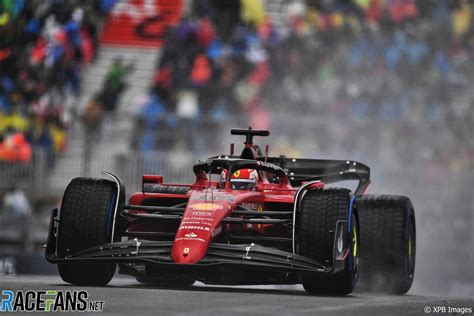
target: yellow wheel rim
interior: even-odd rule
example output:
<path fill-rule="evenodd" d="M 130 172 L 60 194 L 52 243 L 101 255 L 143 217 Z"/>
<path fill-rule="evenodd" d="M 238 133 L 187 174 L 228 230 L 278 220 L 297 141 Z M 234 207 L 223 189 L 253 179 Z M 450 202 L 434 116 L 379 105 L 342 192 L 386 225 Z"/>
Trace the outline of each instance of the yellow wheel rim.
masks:
<path fill-rule="evenodd" d="M 354 225 L 353 230 L 353 256 L 356 257 L 357 255 L 358 246 L 357 235 L 356 225 Z"/>
<path fill-rule="evenodd" d="M 412 245 L 411 234 L 409 234 L 408 245 L 408 254 L 411 258 L 412 254 Z"/>

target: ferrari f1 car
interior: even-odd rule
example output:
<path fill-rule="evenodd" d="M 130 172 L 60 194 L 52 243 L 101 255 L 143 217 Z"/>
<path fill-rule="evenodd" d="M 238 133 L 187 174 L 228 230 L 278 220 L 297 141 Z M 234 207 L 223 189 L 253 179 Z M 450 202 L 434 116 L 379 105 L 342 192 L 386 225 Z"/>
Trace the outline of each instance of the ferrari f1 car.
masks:
<path fill-rule="evenodd" d="M 47 261 L 58 264 L 59 274 L 65 282 L 80 285 L 107 285 L 118 267 L 120 273 L 135 276 L 139 282 L 161 286 L 190 286 L 197 280 L 207 284 L 241 285 L 246 284 L 302 284 L 308 293 L 345 295 L 353 291 L 360 276 L 360 286 L 369 290 L 399 294 L 406 293 L 410 288 L 414 277 L 416 236 L 414 208 L 407 197 L 395 195 L 363 195 L 370 182 L 370 168 L 357 161 L 301 159 L 268 156 L 268 145 L 264 153 L 253 142 L 254 136 L 269 136 L 269 130 L 232 129 L 231 134 L 246 136 L 244 147 L 240 155 L 235 155 L 233 143 L 229 154 L 217 156 L 196 163 L 193 167 L 196 181 L 190 184 L 166 184 L 161 175 L 143 175 L 142 190 L 131 195 L 127 204 L 124 186 L 117 175 L 105 173 L 111 180 L 92 178 L 74 178 L 65 191 L 60 209 L 53 210 L 46 250 Z M 331 183 L 355 179 L 359 183 L 355 191 L 327 185 Z"/>

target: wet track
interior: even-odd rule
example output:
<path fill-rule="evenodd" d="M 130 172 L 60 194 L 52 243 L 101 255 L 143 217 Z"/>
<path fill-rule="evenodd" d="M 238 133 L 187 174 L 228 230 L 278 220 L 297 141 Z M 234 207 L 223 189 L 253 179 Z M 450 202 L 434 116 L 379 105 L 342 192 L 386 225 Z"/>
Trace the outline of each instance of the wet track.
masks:
<path fill-rule="evenodd" d="M 21 277 L 0 277 L 0 288 L 14 291 L 31 289 L 38 290 L 70 290 L 79 289 L 88 291 L 90 300 L 105 301 L 103 314 L 110 315 L 140 315 L 144 314 L 159 315 L 278 315 L 427 315 L 424 311 L 427 306 L 431 309 L 431 314 L 444 314 L 435 312 L 434 308 L 438 306 L 453 307 L 474 307 L 474 298 L 448 298 L 424 296 L 414 294 L 402 296 L 392 296 L 358 293 L 344 297 L 320 297 L 307 295 L 301 286 L 261 286 L 257 287 L 205 286 L 198 282 L 194 287 L 171 289 L 159 288 L 141 285 L 132 278 L 120 277 L 115 277 L 108 287 L 89 287 L 71 286 L 62 282 L 59 277 L 44 276 L 23 276 Z"/>

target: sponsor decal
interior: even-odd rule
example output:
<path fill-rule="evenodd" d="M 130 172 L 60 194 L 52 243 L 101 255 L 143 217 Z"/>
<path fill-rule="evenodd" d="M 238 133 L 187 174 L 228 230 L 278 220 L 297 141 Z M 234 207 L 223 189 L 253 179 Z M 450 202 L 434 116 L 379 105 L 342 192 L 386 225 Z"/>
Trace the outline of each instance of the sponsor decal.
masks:
<path fill-rule="evenodd" d="M 214 211 L 218 210 L 223 209 L 223 206 L 221 204 L 211 203 L 196 203 L 189 206 L 193 209 L 203 211 Z"/>
<path fill-rule="evenodd" d="M 186 217 L 182 220 L 185 221 L 189 220 L 192 221 L 205 221 L 212 222 L 213 220 L 212 218 L 208 217 L 197 217 L 191 216 L 193 217 Z M 205 215 L 208 216 L 210 215 Z"/>
<path fill-rule="evenodd" d="M 178 229 L 183 230 L 185 229 L 194 230 L 208 231 L 212 230 L 208 227 L 193 225 L 183 225 Z"/>
<path fill-rule="evenodd" d="M 179 238 L 178 238 L 174 241 L 196 241 L 203 242 L 204 244 L 205 240 L 203 238 L 193 237 L 181 237 Z"/>
<path fill-rule="evenodd" d="M 213 223 L 207 222 L 204 223 L 200 221 L 191 221 L 185 220 L 181 222 L 181 225 L 207 225 L 211 226 L 212 224 Z"/>
<path fill-rule="evenodd" d="M 211 216 L 211 213 L 202 211 L 195 211 L 191 213 L 193 214 L 191 215 L 202 216 Z M 213 219 L 208 219 L 211 220 Z"/>
<path fill-rule="evenodd" d="M 0 312 L 85 312 L 103 312 L 105 301 L 95 301 L 89 300 L 89 295 L 88 291 L 82 290 L 30 290 L 26 291 L 20 290 L 17 291 L 1 290 Z"/>
<path fill-rule="evenodd" d="M 185 237 L 192 238 L 194 238 L 198 236 L 198 235 L 193 232 L 189 232 L 191 233 L 185 234 Z"/>

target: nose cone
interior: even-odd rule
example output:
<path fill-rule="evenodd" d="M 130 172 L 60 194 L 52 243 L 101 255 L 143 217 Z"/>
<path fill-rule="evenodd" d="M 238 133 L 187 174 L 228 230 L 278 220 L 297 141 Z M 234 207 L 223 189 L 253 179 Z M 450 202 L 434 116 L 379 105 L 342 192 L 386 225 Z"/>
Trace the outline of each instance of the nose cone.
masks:
<path fill-rule="evenodd" d="M 231 208 L 225 202 L 211 202 L 193 201 L 188 204 L 179 228 L 176 235 L 171 254 L 172 259 L 175 263 L 188 264 L 198 263 L 206 254 L 209 246 L 216 232 L 221 230 L 221 220 L 229 214 Z"/>
<path fill-rule="evenodd" d="M 206 254 L 209 245 L 212 238 L 211 233 L 203 232 L 199 233 L 192 231 L 194 232 L 186 233 L 184 237 L 177 237 L 173 246 L 171 257 L 175 263 L 187 264 L 191 264 L 199 262 Z"/>

